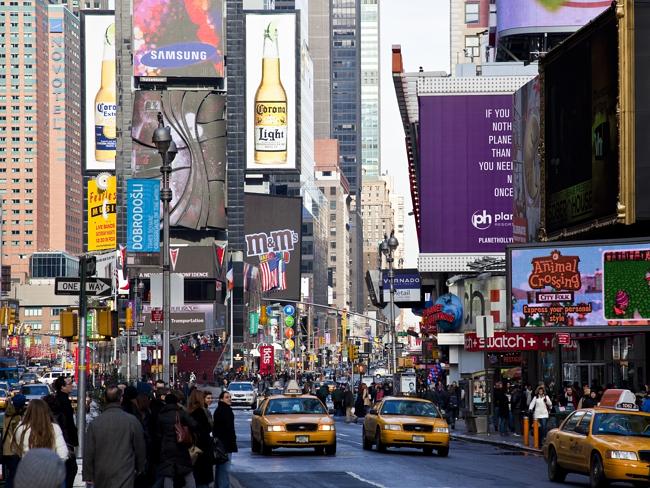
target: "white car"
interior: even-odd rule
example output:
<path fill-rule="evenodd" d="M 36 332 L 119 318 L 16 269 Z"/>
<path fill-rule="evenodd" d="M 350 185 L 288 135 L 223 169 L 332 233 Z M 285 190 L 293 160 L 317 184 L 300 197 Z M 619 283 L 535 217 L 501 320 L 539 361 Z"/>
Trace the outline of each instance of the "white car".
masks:
<path fill-rule="evenodd" d="M 52 385 L 57 378 L 61 376 L 66 376 L 65 372 L 59 371 L 51 371 L 43 374 L 38 380 L 40 383 L 44 383 L 48 385 Z"/>
<path fill-rule="evenodd" d="M 257 392 L 252 382 L 232 382 L 227 387 L 227 391 L 231 394 L 232 406 L 247 406 L 252 409 L 257 408 Z"/>

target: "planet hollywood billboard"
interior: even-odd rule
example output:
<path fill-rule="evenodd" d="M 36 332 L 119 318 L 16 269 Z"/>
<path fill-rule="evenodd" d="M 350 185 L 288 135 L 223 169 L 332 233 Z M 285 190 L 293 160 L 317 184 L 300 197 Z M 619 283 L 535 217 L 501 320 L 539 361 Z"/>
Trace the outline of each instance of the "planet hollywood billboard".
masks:
<path fill-rule="evenodd" d="M 466 95 L 450 96 L 428 95 L 419 97 L 420 129 L 420 182 L 421 200 L 427 204 L 422 207 L 420 251 L 424 253 L 502 252 L 513 239 L 512 220 L 513 213 L 512 146 L 512 95 Z"/>

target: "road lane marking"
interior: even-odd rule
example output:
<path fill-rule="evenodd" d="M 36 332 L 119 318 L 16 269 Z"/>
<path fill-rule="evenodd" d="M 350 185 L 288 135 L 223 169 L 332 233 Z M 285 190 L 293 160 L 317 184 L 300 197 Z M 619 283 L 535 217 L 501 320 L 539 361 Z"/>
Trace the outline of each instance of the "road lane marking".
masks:
<path fill-rule="evenodd" d="M 346 474 L 360 481 L 368 484 L 375 487 L 380 488 L 388 488 L 385 486 L 380 484 L 366 479 L 360 476 L 353 472 L 347 471 Z"/>
<path fill-rule="evenodd" d="M 339 432 L 338 435 L 344 437 L 349 437 L 349 434 L 346 434 Z"/>

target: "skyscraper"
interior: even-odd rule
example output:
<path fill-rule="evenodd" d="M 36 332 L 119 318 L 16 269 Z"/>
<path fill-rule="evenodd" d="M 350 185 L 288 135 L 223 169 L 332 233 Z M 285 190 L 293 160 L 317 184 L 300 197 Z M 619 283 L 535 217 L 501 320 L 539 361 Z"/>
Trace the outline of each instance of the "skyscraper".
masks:
<path fill-rule="evenodd" d="M 18 0 L 0 3 L 0 57 L 2 62 L 0 66 L 0 192 L 2 196 L 2 264 L 12 266 L 12 278 L 23 280 L 28 274 L 29 263 L 28 256 L 36 250 L 49 248 L 50 229 L 49 127 L 49 80 L 48 3 L 43 0 Z"/>
<path fill-rule="evenodd" d="M 80 27 L 78 17 L 70 10 L 62 5 L 51 5 L 49 7 L 49 35 L 50 39 L 49 68 L 49 110 L 50 114 L 49 135 L 49 174 L 51 191 L 49 195 L 50 215 L 50 229 L 57 229 L 50 233 L 50 243 L 48 249 L 66 251 L 72 254 L 80 254 L 83 250 L 83 200 L 81 174 L 81 113 Z"/>
<path fill-rule="evenodd" d="M 379 71 L 380 63 L 379 46 L 380 14 L 378 0 L 361 0 L 361 157 L 363 177 L 377 176 L 381 173 L 380 158 L 380 80 Z"/>
<path fill-rule="evenodd" d="M 329 139 L 331 134 L 330 106 L 331 102 L 331 83 L 330 74 L 331 70 L 330 55 L 331 24 L 329 0 L 311 0 L 309 8 L 309 45 L 314 67 L 314 139 Z"/>
<path fill-rule="evenodd" d="M 362 171 L 361 164 L 361 98 L 360 65 L 361 54 L 360 45 L 360 10 L 361 0 L 332 0 L 330 15 L 332 24 L 331 45 L 331 70 L 330 74 L 331 84 L 331 135 L 339 141 L 341 167 L 350 184 L 351 195 L 356 195 L 360 193 Z"/>

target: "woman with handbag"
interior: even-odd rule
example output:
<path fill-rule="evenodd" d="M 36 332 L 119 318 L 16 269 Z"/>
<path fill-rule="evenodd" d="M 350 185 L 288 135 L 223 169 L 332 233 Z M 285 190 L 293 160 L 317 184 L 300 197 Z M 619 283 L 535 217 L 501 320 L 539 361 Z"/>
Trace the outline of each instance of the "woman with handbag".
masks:
<path fill-rule="evenodd" d="M 174 478 L 184 478 L 184 488 L 196 488 L 193 472 L 193 468 L 189 450 L 192 445 L 192 434 L 196 429 L 196 422 L 178 403 L 178 398 L 173 394 L 167 394 L 165 398 L 165 404 L 159 414 L 157 424 L 157 438 L 160 449 L 160 461 L 158 467 L 158 477 L 163 479 L 163 488 L 174 488 Z"/>
<path fill-rule="evenodd" d="M 545 392 L 544 386 L 539 386 L 536 391 L 536 395 L 532 400 L 529 406 L 529 411 L 532 416 L 533 420 L 537 420 L 539 424 L 539 428 L 540 446 L 543 441 L 546 433 L 547 424 L 552 405 L 551 400 Z"/>
<path fill-rule="evenodd" d="M 237 452 L 236 436 L 233 411 L 231 407 L 231 396 L 228 391 L 222 390 L 219 399 L 218 405 L 213 417 L 213 435 L 216 446 L 214 450 L 225 451 L 228 455 L 228 460 L 224 462 L 216 464 L 215 471 L 215 488 L 230 488 L 229 477 L 232 462 L 232 453 Z"/>
<path fill-rule="evenodd" d="M 190 450 L 190 456 L 193 463 L 193 470 L 195 482 L 197 488 L 208 488 L 209 484 L 213 482 L 213 464 L 214 466 L 211 432 L 211 422 L 205 404 L 205 393 L 195 388 L 190 395 L 188 402 L 188 411 L 190 415 L 195 421 L 197 425 L 194 437 L 194 443 Z"/>

